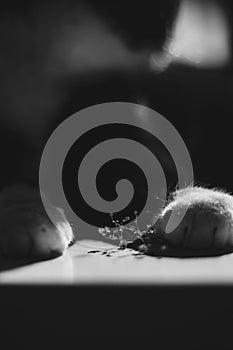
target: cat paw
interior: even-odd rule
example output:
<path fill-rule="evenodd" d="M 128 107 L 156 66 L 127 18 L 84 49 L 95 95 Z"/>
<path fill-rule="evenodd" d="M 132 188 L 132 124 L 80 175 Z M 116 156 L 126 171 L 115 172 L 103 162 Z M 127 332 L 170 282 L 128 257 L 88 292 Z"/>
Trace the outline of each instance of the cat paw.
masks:
<path fill-rule="evenodd" d="M 50 220 L 44 208 L 38 191 L 24 186 L 13 186 L 3 189 L 0 193 L 0 255 L 8 257 L 28 257 L 34 259 L 47 259 L 58 256 L 63 254 L 73 239 L 73 234 L 72 229 L 62 210 L 51 205 L 50 211 L 55 219 L 53 224 Z"/>
<path fill-rule="evenodd" d="M 201 250 L 226 251 L 233 250 L 233 196 L 221 191 L 202 188 L 200 187 L 189 187 L 175 192 L 172 199 L 163 210 L 160 215 L 159 220 L 155 223 L 154 227 L 157 232 L 169 245 L 180 248 L 184 250 Z"/>

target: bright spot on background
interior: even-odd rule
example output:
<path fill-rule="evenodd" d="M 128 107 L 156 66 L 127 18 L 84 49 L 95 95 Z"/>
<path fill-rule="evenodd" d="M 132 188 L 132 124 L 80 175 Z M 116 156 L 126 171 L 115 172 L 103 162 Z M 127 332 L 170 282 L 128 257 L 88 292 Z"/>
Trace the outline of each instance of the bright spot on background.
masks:
<path fill-rule="evenodd" d="M 180 62 L 188 64 L 198 65 L 200 67 L 211 67 L 223 65 L 227 63 L 230 57 L 230 34 L 226 17 L 222 8 L 215 3 L 188 0 L 183 0 L 180 4 L 175 22 L 170 35 L 164 46 L 164 53 L 163 58 L 155 53 L 151 59 L 152 68 L 159 71 L 160 65 L 162 70 L 172 62 Z"/>

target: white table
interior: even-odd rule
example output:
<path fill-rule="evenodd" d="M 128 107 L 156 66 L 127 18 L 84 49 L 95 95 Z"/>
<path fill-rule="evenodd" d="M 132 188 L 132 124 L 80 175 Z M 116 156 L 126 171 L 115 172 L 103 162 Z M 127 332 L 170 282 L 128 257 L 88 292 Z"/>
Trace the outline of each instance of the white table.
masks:
<path fill-rule="evenodd" d="M 35 343 L 42 349 L 45 343 L 54 348 L 61 345 L 65 348 L 73 347 L 83 339 L 85 346 L 93 340 L 92 345 L 103 344 L 104 338 L 107 343 L 109 335 L 114 341 L 120 348 L 122 336 L 128 336 L 133 341 L 145 347 L 148 334 L 158 348 L 174 349 L 182 346 L 186 349 L 211 348 L 216 345 L 218 349 L 233 348 L 232 332 L 233 316 L 233 254 L 204 258 L 159 258 L 139 255 L 131 250 L 118 251 L 109 256 L 100 252 L 87 253 L 100 247 L 110 248 L 110 245 L 92 241 L 83 241 L 75 244 L 61 257 L 8 270 L 0 273 L 0 307 L 1 313 L 0 324 L 1 336 L 14 343 L 11 348 L 24 348 L 25 338 L 30 340 L 34 347 Z"/>
<path fill-rule="evenodd" d="M 142 255 L 138 255 L 138 253 L 128 249 L 112 253 L 110 257 L 99 253 L 88 253 L 89 251 L 101 248 L 111 248 L 112 246 L 102 242 L 85 240 L 78 242 L 74 245 L 61 257 L 47 261 L 39 262 L 9 270 L 0 273 L 0 283 L 3 284 L 66 284 L 70 285 L 97 284 L 117 284 L 162 285 L 185 285 L 190 284 L 233 285 L 233 254 L 228 254 L 216 257 L 200 258 L 159 258 Z"/>

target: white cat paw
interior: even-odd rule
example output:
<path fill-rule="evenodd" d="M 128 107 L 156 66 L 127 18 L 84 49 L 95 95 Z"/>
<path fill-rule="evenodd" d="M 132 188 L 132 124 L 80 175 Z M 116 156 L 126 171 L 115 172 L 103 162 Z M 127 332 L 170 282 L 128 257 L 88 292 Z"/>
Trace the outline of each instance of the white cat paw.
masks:
<path fill-rule="evenodd" d="M 169 202 L 160 215 L 160 219 L 156 222 L 155 226 L 157 230 L 170 245 L 177 247 L 187 249 L 228 250 L 233 248 L 233 196 L 232 196 L 221 191 L 202 188 L 200 187 L 189 187 L 175 192 L 173 199 Z M 167 227 L 175 229 L 167 231 Z M 180 221 L 181 216 L 184 218 Z"/>

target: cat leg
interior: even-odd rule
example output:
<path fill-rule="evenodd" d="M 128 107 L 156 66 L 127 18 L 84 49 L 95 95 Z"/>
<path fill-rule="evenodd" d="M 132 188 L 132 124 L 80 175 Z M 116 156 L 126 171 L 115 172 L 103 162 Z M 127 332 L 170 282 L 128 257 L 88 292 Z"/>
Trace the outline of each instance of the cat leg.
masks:
<path fill-rule="evenodd" d="M 61 255 L 63 254 L 73 239 L 73 234 L 72 229 L 62 210 L 51 205 L 50 209 L 54 219 L 54 223 L 51 222 L 43 206 L 39 191 L 25 186 L 11 186 L 0 191 L 0 251 L 1 255 L 9 257 L 29 257 L 41 259 L 46 259 Z"/>

